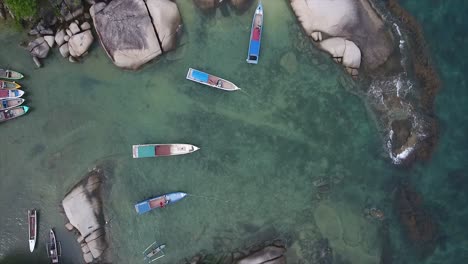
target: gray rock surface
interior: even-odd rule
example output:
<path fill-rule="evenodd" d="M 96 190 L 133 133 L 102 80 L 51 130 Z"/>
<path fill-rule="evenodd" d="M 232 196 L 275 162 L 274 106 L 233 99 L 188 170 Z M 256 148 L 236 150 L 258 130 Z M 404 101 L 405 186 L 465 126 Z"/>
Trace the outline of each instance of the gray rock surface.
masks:
<path fill-rule="evenodd" d="M 152 18 L 154 26 L 161 42 L 161 47 L 163 52 L 166 52 L 175 48 L 176 46 L 176 34 L 181 24 L 181 20 L 179 11 L 177 6 L 174 2 L 166 0 L 151 0 L 147 2 L 148 9 Z"/>
<path fill-rule="evenodd" d="M 281 247 L 272 246 L 268 246 L 243 258 L 234 263 L 237 264 L 260 264 L 268 262 L 276 259 L 282 257 L 286 250 L 285 248 Z M 278 263 L 276 262 L 270 262 L 273 263 Z"/>
<path fill-rule="evenodd" d="M 48 36 L 44 36 L 45 41 L 46 41 L 49 46 L 50 47 L 52 48 L 53 47 L 55 43 L 55 39 L 53 35 L 46 35 Z"/>
<path fill-rule="evenodd" d="M 65 30 L 67 35 L 68 35 L 70 38 L 73 34 L 70 29 L 66 28 L 68 29 Z"/>
<path fill-rule="evenodd" d="M 59 50 L 61 55 L 65 58 L 66 58 L 70 55 L 69 48 L 67 43 L 63 44 L 62 46 L 60 46 Z"/>
<path fill-rule="evenodd" d="M 339 62 L 343 64 L 344 66 L 357 69 L 360 67 L 361 59 L 361 53 L 358 47 L 351 41 L 347 40 L 343 38 L 336 37 L 332 37 L 325 40 L 319 43 L 319 47 L 324 50 L 331 54 L 333 58 L 340 58 Z"/>
<path fill-rule="evenodd" d="M 73 22 L 69 25 L 69 29 L 73 35 L 79 33 L 81 31 L 78 25 L 74 22 Z"/>
<path fill-rule="evenodd" d="M 62 29 L 63 30 L 59 30 L 56 34 L 55 37 L 55 41 L 59 47 L 65 42 L 64 39 L 65 35 L 65 31 Z"/>
<path fill-rule="evenodd" d="M 91 29 L 91 24 L 90 26 L 89 22 L 85 22 L 83 23 L 82 23 L 80 27 L 81 29 L 81 30 L 85 31 L 86 30 Z"/>
<path fill-rule="evenodd" d="M 79 57 L 81 56 L 88 50 L 92 43 L 94 39 L 92 34 L 90 30 L 86 30 L 86 31 L 80 33 L 72 36 L 68 42 L 69 49 L 70 53 L 71 56 L 75 57 Z"/>
<path fill-rule="evenodd" d="M 42 58 L 46 58 L 50 49 L 49 45 L 47 43 L 43 37 L 40 37 L 33 41 L 28 44 L 28 49 L 33 57 Z"/>
<path fill-rule="evenodd" d="M 64 42 L 68 42 L 70 38 L 70 36 L 66 35 L 64 37 Z"/>
<path fill-rule="evenodd" d="M 33 56 L 32 58 L 34 63 L 35 63 L 35 64 L 37 68 L 41 68 L 42 66 L 42 65 L 40 61 L 37 57 Z"/>

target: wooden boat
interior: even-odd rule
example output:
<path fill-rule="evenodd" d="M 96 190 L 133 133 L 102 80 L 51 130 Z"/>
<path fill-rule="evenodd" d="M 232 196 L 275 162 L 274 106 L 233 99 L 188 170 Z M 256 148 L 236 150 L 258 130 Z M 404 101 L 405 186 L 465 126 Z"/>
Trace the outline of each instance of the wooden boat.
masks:
<path fill-rule="evenodd" d="M 21 85 L 17 84 L 19 83 L 8 81 L 0 80 L 0 89 L 17 89 L 21 87 Z"/>
<path fill-rule="evenodd" d="M 159 259 L 165 256 L 165 254 L 163 250 L 166 246 L 164 244 L 157 246 L 157 241 L 155 241 L 143 251 L 144 256 L 144 260 L 148 263 L 150 263 Z"/>
<path fill-rule="evenodd" d="M 47 244 L 47 253 L 49 258 L 51 258 L 52 263 L 58 263 L 61 249 L 60 251 L 60 246 L 57 242 L 55 234 L 53 230 L 54 229 L 50 229 L 49 236 L 49 240 Z"/>
<path fill-rule="evenodd" d="M 258 64 L 260 50 L 261 38 L 263 27 L 263 7 L 260 1 L 255 11 L 252 24 L 250 38 L 248 54 L 247 58 L 247 62 L 253 64 Z"/>
<path fill-rule="evenodd" d="M 27 106 L 20 106 L 7 110 L 0 110 L 0 122 L 3 122 L 23 115 L 27 113 L 29 109 L 29 107 Z"/>
<path fill-rule="evenodd" d="M 195 69 L 189 68 L 186 78 L 186 79 L 199 83 L 215 88 L 227 91 L 233 91 L 241 89 L 238 87 L 233 83 L 224 79 Z"/>
<path fill-rule="evenodd" d="M 24 76 L 20 73 L 15 71 L 9 70 L 0 69 L 0 78 L 6 79 L 17 80 L 22 79 Z"/>
<path fill-rule="evenodd" d="M 34 250 L 37 238 L 37 211 L 34 209 L 30 210 L 28 210 L 28 224 L 29 242 L 29 246 L 30 252 L 33 252 Z"/>
<path fill-rule="evenodd" d="M 0 98 L 15 98 L 22 97 L 24 95 L 24 91 L 17 89 L 0 89 Z"/>
<path fill-rule="evenodd" d="M 143 145 L 133 145 L 133 158 L 140 158 L 153 157 L 168 156 L 188 154 L 199 150 L 199 148 L 193 145 L 187 144 L 145 144 Z"/>
<path fill-rule="evenodd" d="M 3 98 L 5 99 L 0 99 L 0 110 L 6 110 L 10 109 L 14 107 L 20 106 L 25 100 L 21 98 Z"/>
<path fill-rule="evenodd" d="M 187 194 L 183 192 L 174 192 L 172 193 L 166 194 L 156 197 L 145 200 L 136 204 L 135 207 L 137 213 L 139 214 L 143 214 L 157 208 L 163 208 L 168 205 L 176 202 L 181 200 L 187 196 Z"/>

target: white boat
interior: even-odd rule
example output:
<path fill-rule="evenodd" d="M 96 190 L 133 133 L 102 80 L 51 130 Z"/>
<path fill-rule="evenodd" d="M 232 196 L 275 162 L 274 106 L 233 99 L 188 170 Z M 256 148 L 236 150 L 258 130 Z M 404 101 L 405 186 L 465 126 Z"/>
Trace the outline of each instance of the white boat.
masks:
<path fill-rule="evenodd" d="M 240 90 L 240 88 L 233 83 L 229 81 L 219 77 L 191 68 L 189 68 L 186 78 L 186 79 L 202 84 L 215 88 L 227 91 L 233 91 Z"/>
<path fill-rule="evenodd" d="M 59 257 L 61 254 L 61 248 L 60 243 L 57 242 L 55 234 L 53 230 L 54 229 L 50 229 L 49 234 L 49 241 L 47 244 L 47 253 L 49 258 L 51 259 L 52 263 L 59 263 Z"/>
<path fill-rule="evenodd" d="M 168 156 L 188 154 L 199 150 L 199 147 L 189 144 L 146 144 L 142 145 L 133 145 L 132 149 L 133 157 L 134 158 L 159 157 L 162 156 Z"/>
<path fill-rule="evenodd" d="M 37 211 L 34 209 L 30 210 L 28 210 L 28 220 L 29 246 L 30 252 L 33 252 L 34 250 L 37 238 Z"/>

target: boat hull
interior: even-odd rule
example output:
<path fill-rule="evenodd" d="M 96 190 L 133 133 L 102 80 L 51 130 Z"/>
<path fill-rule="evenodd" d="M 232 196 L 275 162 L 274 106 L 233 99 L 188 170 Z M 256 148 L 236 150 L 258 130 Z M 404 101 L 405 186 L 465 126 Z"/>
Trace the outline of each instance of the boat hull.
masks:
<path fill-rule="evenodd" d="M 37 238 L 37 211 L 34 209 L 30 210 L 28 210 L 28 222 L 29 242 L 29 246 L 30 252 L 33 252 L 34 251 Z"/>
<path fill-rule="evenodd" d="M 5 79 L 14 80 L 18 80 L 23 78 L 24 76 L 20 73 L 15 71 L 9 70 L 0 69 L 0 78 Z"/>
<path fill-rule="evenodd" d="M 187 154 L 192 153 L 200 149 L 198 147 L 190 144 L 189 144 L 146 144 L 142 145 L 133 145 L 132 150 L 133 158 L 142 158 L 155 157 L 170 156 Z"/>
<path fill-rule="evenodd" d="M 49 234 L 49 241 L 47 245 L 48 254 L 49 258 L 51 258 L 52 263 L 58 263 L 59 261 L 59 257 L 57 245 L 56 237 L 54 232 L 53 229 L 50 229 Z"/>
<path fill-rule="evenodd" d="M 1 110 L 0 113 L 0 122 L 2 122 L 10 120 L 16 118 L 25 114 L 29 111 L 29 107 L 27 106 L 20 106 L 7 110 Z"/>
<path fill-rule="evenodd" d="M 251 64 L 258 64 L 259 57 L 260 51 L 261 39 L 263 28 L 263 7 L 261 3 L 262 2 L 260 2 L 257 7 L 253 18 L 251 29 L 249 46 L 248 55 L 246 61 Z"/>
<path fill-rule="evenodd" d="M 184 192 L 175 192 L 167 194 L 148 199 L 138 203 L 135 205 L 135 209 L 138 214 L 143 214 L 157 208 L 162 208 L 170 204 L 172 204 L 181 200 L 187 196 L 188 195 Z"/>
<path fill-rule="evenodd" d="M 186 79 L 202 84 L 218 89 L 220 89 L 226 91 L 235 91 L 240 89 L 233 83 L 229 81 L 224 79 L 204 72 L 191 68 L 189 68 L 186 78 Z"/>
<path fill-rule="evenodd" d="M 0 80 L 0 89 L 17 89 L 21 87 L 21 85 L 19 85 L 19 84 L 15 82 L 7 81 Z"/>
<path fill-rule="evenodd" d="M 6 98 L 4 99 L 0 99 L 0 110 L 7 110 L 12 108 L 17 107 L 24 103 L 25 100 L 21 98 Z"/>
<path fill-rule="evenodd" d="M 18 98 L 23 96 L 25 92 L 19 89 L 0 89 L 0 99 L 5 98 Z"/>

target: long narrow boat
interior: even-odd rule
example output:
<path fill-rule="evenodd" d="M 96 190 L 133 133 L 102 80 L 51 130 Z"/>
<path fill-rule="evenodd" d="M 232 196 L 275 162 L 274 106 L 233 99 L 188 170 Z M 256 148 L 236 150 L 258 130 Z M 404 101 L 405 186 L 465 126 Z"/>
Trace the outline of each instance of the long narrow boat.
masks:
<path fill-rule="evenodd" d="M 186 78 L 186 79 L 199 83 L 215 88 L 227 91 L 233 91 L 241 89 L 238 87 L 233 83 L 227 80 L 221 78 L 201 71 L 191 68 L 189 68 Z"/>
<path fill-rule="evenodd" d="M 0 78 L 6 79 L 17 80 L 22 79 L 24 76 L 20 73 L 15 71 L 9 70 L 0 69 Z"/>
<path fill-rule="evenodd" d="M 34 250 L 37 238 L 37 213 L 36 209 L 31 209 L 33 210 L 28 210 L 28 224 L 29 242 L 29 246 L 30 252 L 33 252 Z"/>
<path fill-rule="evenodd" d="M 165 256 L 165 254 L 163 250 L 166 246 L 165 244 L 157 245 L 157 241 L 155 241 L 143 251 L 144 259 L 147 263 L 150 263 L 159 259 Z"/>
<path fill-rule="evenodd" d="M 247 62 L 253 64 L 258 64 L 260 50 L 261 38 L 263 27 L 263 7 L 261 1 L 260 1 L 255 11 L 255 13 L 253 18 L 250 37 L 249 48 L 247 59 Z"/>
<path fill-rule="evenodd" d="M 0 89 L 17 89 L 21 87 L 21 85 L 17 84 L 19 83 L 8 81 L 0 80 Z"/>
<path fill-rule="evenodd" d="M 6 98 L 4 99 L 0 99 L 0 110 L 7 110 L 21 105 L 25 100 L 21 98 Z"/>
<path fill-rule="evenodd" d="M 24 91 L 23 91 L 19 89 L 7 90 L 9 89 L 0 89 L 0 98 L 15 98 L 22 97 L 24 95 Z"/>
<path fill-rule="evenodd" d="M 59 261 L 59 249 L 57 246 L 58 243 L 57 242 L 55 234 L 53 230 L 54 229 L 50 229 L 49 236 L 49 240 L 47 244 L 47 253 L 49 258 L 51 258 L 52 263 L 58 263 Z"/>
<path fill-rule="evenodd" d="M 142 145 L 133 145 L 132 150 L 133 154 L 133 158 L 142 158 L 153 157 L 168 156 L 188 154 L 199 150 L 199 147 L 189 144 L 146 144 Z"/>
<path fill-rule="evenodd" d="M 181 200 L 187 196 L 188 195 L 184 192 L 175 192 L 167 194 L 145 200 L 136 204 L 135 207 L 137 213 L 139 214 L 143 214 L 157 208 L 162 208 L 168 205 L 176 202 Z"/>
<path fill-rule="evenodd" d="M 0 122 L 4 122 L 5 121 L 10 120 L 23 115 L 27 113 L 29 109 L 29 107 L 27 106 L 20 106 L 7 110 L 0 110 Z"/>

